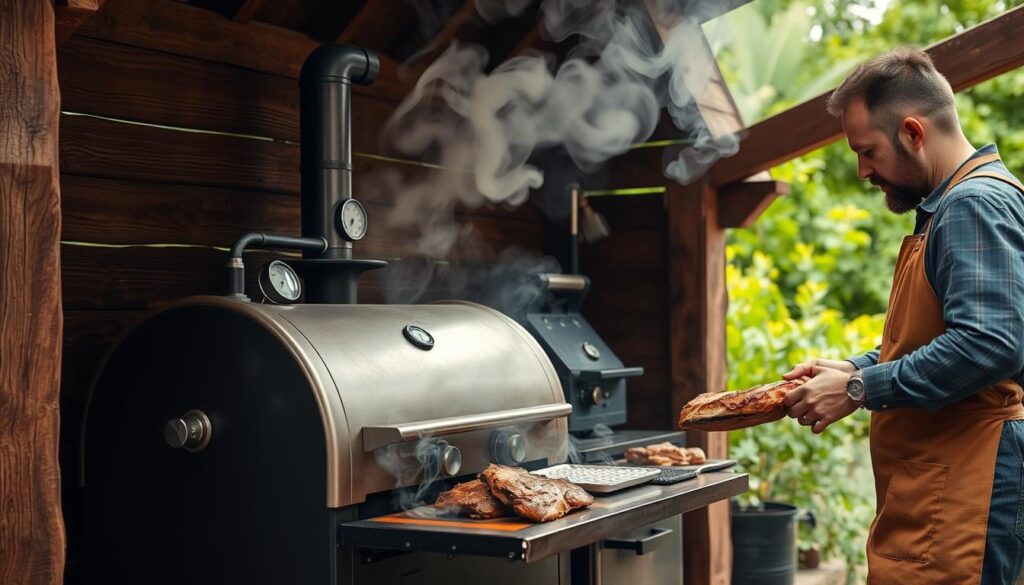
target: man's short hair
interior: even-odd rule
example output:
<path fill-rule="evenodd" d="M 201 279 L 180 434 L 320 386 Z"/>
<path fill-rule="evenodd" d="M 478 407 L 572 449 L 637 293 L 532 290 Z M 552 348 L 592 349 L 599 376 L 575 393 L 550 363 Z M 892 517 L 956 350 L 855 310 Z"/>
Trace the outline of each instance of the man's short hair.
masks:
<path fill-rule="evenodd" d="M 840 116 L 853 99 L 863 98 L 873 123 L 895 140 L 900 122 L 908 115 L 920 115 L 928 118 L 943 132 L 953 132 L 959 124 L 956 112 L 953 91 L 945 77 L 936 70 L 930 56 L 924 51 L 910 47 L 901 47 L 888 52 L 857 67 L 831 95 L 827 103 L 827 111 L 834 116 Z"/>

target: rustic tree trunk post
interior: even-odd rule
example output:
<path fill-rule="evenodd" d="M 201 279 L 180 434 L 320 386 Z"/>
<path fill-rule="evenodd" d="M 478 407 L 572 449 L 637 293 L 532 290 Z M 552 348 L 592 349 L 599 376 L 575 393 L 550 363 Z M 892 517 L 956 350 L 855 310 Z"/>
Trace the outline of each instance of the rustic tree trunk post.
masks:
<path fill-rule="evenodd" d="M 62 329 L 59 250 L 60 212 L 58 173 L 58 135 L 59 95 L 56 69 L 54 8 L 49 1 L 0 0 L 0 583 L 7 585 L 38 585 L 62 583 L 65 541 L 60 503 L 58 456 L 59 388 Z"/>
<path fill-rule="evenodd" d="M 725 285 L 725 230 L 720 227 L 717 210 L 718 194 L 703 179 L 684 187 L 670 181 L 666 195 L 668 234 L 669 339 L 671 368 L 672 426 L 682 406 L 700 392 L 725 390 L 727 380 L 725 327 L 727 299 Z M 684 582 L 696 585 L 729 585 L 731 578 L 732 550 L 728 501 L 722 501 L 686 514 L 684 520 Z M 687 432 L 688 445 L 702 447 L 710 458 L 725 458 L 727 454 L 727 433 Z"/>

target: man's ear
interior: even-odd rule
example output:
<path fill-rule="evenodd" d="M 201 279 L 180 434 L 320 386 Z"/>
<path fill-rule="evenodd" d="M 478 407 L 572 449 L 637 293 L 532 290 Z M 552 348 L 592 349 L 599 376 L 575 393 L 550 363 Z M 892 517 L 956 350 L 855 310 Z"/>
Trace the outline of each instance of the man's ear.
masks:
<path fill-rule="evenodd" d="M 916 117 L 905 117 L 901 123 L 899 131 L 900 137 L 909 149 L 916 150 L 922 149 L 925 135 L 925 127 Z"/>

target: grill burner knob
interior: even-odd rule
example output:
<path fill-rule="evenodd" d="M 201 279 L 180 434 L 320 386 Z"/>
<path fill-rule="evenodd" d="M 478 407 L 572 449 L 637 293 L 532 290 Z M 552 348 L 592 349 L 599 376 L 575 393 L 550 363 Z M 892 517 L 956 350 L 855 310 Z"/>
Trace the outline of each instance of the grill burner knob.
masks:
<path fill-rule="evenodd" d="M 457 475 L 461 469 L 462 462 L 462 458 L 460 449 L 445 442 L 439 443 L 441 468 L 443 474 L 448 477 Z"/>
<path fill-rule="evenodd" d="M 164 438 L 168 445 L 174 448 L 183 448 L 187 451 L 194 452 L 202 451 L 209 443 L 212 433 L 212 425 L 208 417 L 200 410 L 191 410 L 179 418 L 172 419 L 166 423 L 164 430 Z"/>
<path fill-rule="evenodd" d="M 523 462 L 526 458 L 527 453 L 525 440 L 520 434 L 501 431 L 494 434 L 492 438 L 492 459 L 501 464 L 506 465 L 517 465 Z"/>
<path fill-rule="evenodd" d="M 432 481 L 439 476 L 448 477 L 457 475 L 461 469 L 462 457 L 460 449 L 451 445 L 446 440 L 432 440 L 428 444 L 415 447 L 415 457 L 420 463 L 422 470 L 422 477 L 424 481 Z"/>

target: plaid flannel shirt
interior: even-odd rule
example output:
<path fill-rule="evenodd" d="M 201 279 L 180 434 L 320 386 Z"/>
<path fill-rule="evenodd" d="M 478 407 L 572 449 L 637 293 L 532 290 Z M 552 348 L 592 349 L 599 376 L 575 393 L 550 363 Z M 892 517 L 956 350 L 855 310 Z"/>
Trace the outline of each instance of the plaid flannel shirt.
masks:
<path fill-rule="evenodd" d="M 963 181 L 942 198 L 950 176 L 918 206 L 915 233 L 922 233 L 929 218 L 934 215 L 926 248 L 925 267 L 927 278 L 942 304 L 946 331 L 926 345 L 899 359 L 878 364 L 878 348 L 849 360 L 862 372 L 866 390 L 866 407 L 873 410 L 920 406 L 932 411 L 967 397 L 996 382 L 1008 378 L 1024 383 L 1024 194 L 1002 181 L 981 177 Z M 1000 160 L 982 166 L 984 170 L 1010 174 Z M 972 158 L 997 151 L 993 144 L 976 151 Z"/>

